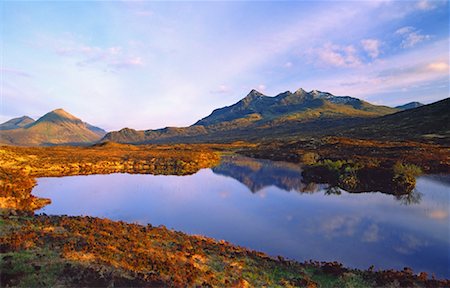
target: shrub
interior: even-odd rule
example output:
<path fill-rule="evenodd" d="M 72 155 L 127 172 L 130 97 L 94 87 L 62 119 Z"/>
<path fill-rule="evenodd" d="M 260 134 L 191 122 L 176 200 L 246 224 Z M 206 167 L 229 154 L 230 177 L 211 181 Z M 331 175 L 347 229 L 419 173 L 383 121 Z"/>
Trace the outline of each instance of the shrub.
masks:
<path fill-rule="evenodd" d="M 415 188 L 416 182 L 416 177 L 422 174 L 421 168 L 413 164 L 404 164 L 398 161 L 393 167 L 393 178 L 392 180 L 395 192 L 399 193 L 410 193 Z"/>
<path fill-rule="evenodd" d="M 319 165 L 320 165 L 331 171 L 338 172 L 339 172 L 343 165 L 347 163 L 346 161 L 340 160 L 335 161 L 328 159 L 324 159 L 326 160 L 321 161 Z"/>
<path fill-rule="evenodd" d="M 397 177 L 402 175 L 407 176 L 417 177 L 421 175 L 423 173 L 420 167 L 417 166 L 413 164 L 404 164 L 401 162 L 396 162 L 393 167 L 394 175 L 394 177 Z"/>

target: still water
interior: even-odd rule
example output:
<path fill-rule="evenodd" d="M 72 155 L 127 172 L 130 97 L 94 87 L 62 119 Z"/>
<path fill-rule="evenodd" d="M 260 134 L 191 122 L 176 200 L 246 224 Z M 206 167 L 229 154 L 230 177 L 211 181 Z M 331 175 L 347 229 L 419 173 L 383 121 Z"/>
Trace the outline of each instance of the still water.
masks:
<path fill-rule="evenodd" d="M 310 259 L 324 261 L 340 261 L 346 266 L 365 269 L 372 265 L 377 269 L 402 269 L 406 266 L 413 268 L 414 272 L 424 271 L 435 274 L 439 278 L 450 278 L 450 225 L 449 208 L 450 184 L 449 177 L 437 176 L 418 177 L 416 189 L 410 197 L 398 197 L 377 192 L 367 193 L 348 193 L 342 190 L 328 189 L 327 185 L 302 184 L 301 169 L 298 165 L 239 157 L 228 157 L 218 166 L 212 169 L 204 169 L 191 176 L 164 176 L 120 174 L 79 176 L 55 178 L 39 178 L 37 187 L 32 191 L 34 195 L 51 199 L 53 203 L 36 212 L 52 215 L 86 215 L 144 224 L 161 225 L 188 233 L 204 235 L 268 253 L 302 261 Z"/>

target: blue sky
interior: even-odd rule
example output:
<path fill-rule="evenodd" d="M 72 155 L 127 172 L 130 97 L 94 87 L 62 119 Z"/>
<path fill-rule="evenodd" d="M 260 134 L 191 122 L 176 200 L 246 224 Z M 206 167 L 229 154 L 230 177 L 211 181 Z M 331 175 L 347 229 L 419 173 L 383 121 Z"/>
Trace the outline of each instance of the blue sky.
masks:
<path fill-rule="evenodd" d="M 294 91 L 298 89 L 327 91 L 337 95 L 351 95 L 376 104 L 397 105 L 412 101 L 427 103 L 449 97 L 449 1 L 368 1 L 348 2 L 336 1 L 256 2 L 252 1 L 208 2 L 80 1 L 62 2 L 28 1 L 1 1 L 1 89 L 0 122 L 18 116 L 27 115 L 36 118 L 53 109 L 62 108 L 90 123 L 109 130 L 124 128 L 151 129 L 169 126 L 186 126 L 207 115 L 214 109 L 235 103 L 246 95 L 253 88 L 271 96 L 287 90 Z"/>

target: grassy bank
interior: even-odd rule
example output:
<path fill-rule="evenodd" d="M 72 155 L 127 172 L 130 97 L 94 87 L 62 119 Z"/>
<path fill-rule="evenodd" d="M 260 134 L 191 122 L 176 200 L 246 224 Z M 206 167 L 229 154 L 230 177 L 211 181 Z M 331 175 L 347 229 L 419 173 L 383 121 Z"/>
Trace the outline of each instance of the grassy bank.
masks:
<path fill-rule="evenodd" d="M 20 210 L 33 211 L 48 204 L 50 199 L 37 198 L 31 195 L 31 190 L 36 185 L 35 177 L 57 177 L 73 175 L 105 174 L 114 173 L 126 173 L 178 175 L 187 175 L 195 173 L 200 169 L 213 166 L 219 163 L 220 157 L 218 153 L 205 146 L 180 145 L 162 146 L 136 146 L 108 143 L 92 147 L 18 147 L 6 146 L 0 147 L 0 213 L 10 210 Z"/>
<path fill-rule="evenodd" d="M 139 146 L 111 143 L 105 143 L 94 146 L 88 147 L 72 147 L 66 146 L 44 147 L 26 147 L 4 146 L 0 147 L 0 166 L 4 169 L 20 170 L 34 177 L 42 177 L 96 174 L 123 173 L 158 174 L 172 174 L 183 175 L 192 174 L 203 168 L 209 167 L 219 162 L 219 155 L 210 148 L 204 145 L 147 145 Z"/>
<path fill-rule="evenodd" d="M 222 241 L 218 241 L 202 236 L 193 236 L 161 227 L 144 226 L 88 217 L 22 216 L 3 216 L 1 220 L 0 254 L 1 287 L 18 286 L 70 286 L 177 286 L 254 287 L 270 286 L 299 287 L 437 287 L 449 285 L 450 281 L 431 280 L 424 272 L 418 276 L 408 269 L 401 271 L 366 271 L 347 269 L 338 263 L 298 262 L 285 260 L 281 257 L 274 259 L 262 253 L 253 251 Z"/>

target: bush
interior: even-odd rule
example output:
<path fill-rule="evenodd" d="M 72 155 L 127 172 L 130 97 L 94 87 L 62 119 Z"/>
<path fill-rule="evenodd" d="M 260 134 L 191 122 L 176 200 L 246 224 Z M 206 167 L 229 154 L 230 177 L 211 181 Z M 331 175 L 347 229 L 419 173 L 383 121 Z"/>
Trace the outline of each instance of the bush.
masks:
<path fill-rule="evenodd" d="M 400 162 L 396 162 L 394 166 L 393 167 L 394 174 L 394 178 L 402 175 L 407 176 L 417 177 L 421 175 L 423 173 L 420 167 L 417 166 L 413 164 L 404 164 Z"/>
<path fill-rule="evenodd" d="M 342 166 L 348 162 L 341 160 L 334 161 L 329 159 L 325 159 L 318 164 L 323 167 L 330 171 L 336 172 L 338 173 L 342 167 Z"/>
<path fill-rule="evenodd" d="M 404 164 L 398 161 L 393 167 L 393 171 L 394 175 L 392 180 L 395 192 L 400 193 L 410 193 L 415 188 L 416 182 L 416 177 L 422 174 L 421 168 L 413 164 Z"/>

